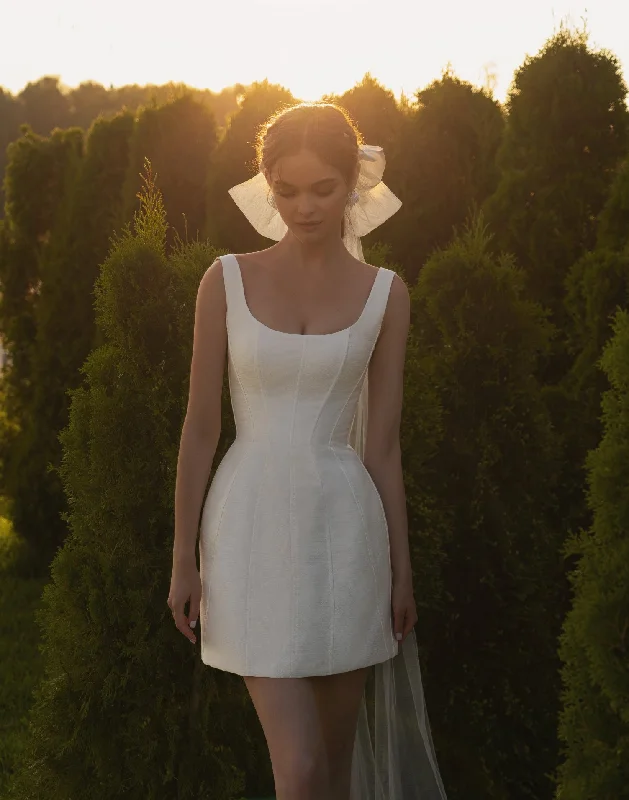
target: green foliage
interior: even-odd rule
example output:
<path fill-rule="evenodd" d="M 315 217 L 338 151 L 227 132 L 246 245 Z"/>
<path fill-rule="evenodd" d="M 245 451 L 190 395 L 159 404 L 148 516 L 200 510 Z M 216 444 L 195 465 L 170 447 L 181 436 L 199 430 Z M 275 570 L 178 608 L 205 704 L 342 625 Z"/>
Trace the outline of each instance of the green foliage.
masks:
<path fill-rule="evenodd" d="M 629 158 L 626 158 L 619 166 L 612 184 L 604 207 L 600 214 L 597 241 L 597 247 L 619 251 L 629 245 Z"/>
<path fill-rule="evenodd" d="M 586 477 L 584 469 L 586 454 L 597 445 L 602 434 L 600 407 L 602 394 L 609 388 L 607 375 L 597 367 L 604 347 L 611 335 L 611 319 L 616 310 L 629 306 L 629 233 L 623 227 L 628 181 L 626 161 L 618 172 L 602 212 L 597 244 L 594 250 L 587 252 L 573 264 L 568 273 L 564 286 L 564 307 L 569 321 L 562 333 L 570 363 L 569 370 L 553 395 L 557 405 L 554 416 L 563 435 L 562 452 L 563 467 L 561 513 L 568 529 L 575 531 L 592 524 L 586 501 Z"/>
<path fill-rule="evenodd" d="M 579 556 L 578 566 L 571 575 L 574 597 L 573 606 L 565 621 L 560 646 L 563 686 L 559 731 L 565 759 L 558 771 L 558 797 L 562 800 L 623 800 L 629 797 L 629 537 L 629 497 L 627 490 L 629 477 L 629 314 L 622 309 L 615 316 L 612 337 L 604 350 L 601 363 L 611 387 L 603 397 L 603 418 L 604 434 L 599 446 L 588 455 L 588 501 L 594 516 L 592 527 L 571 537 L 566 546 L 566 554 Z"/>
<path fill-rule="evenodd" d="M 440 554 L 442 587 L 436 602 L 428 601 L 419 618 L 422 634 L 428 642 L 426 679 L 442 769 L 450 779 L 449 798 L 489 797 L 513 800 L 548 796 L 548 772 L 556 762 L 555 726 L 558 688 L 552 676 L 557 673 L 556 638 L 561 621 L 562 570 L 557 558 L 560 536 L 548 523 L 556 467 L 553 434 L 534 372 L 538 357 L 548 347 L 549 331 L 541 309 L 523 297 L 523 277 L 508 256 L 494 257 L 479 217 L 445 249 L 437 252 L 427 262 L 412 293 L 413 335 L 408 369 L 409 407 L 404 428 L 405 450 L 415 461 L 407 462 L 413 527 L 424 531 L 421 547 L 414 546 L 414 562 L 422 569 L 423 548 L 432 536 L 432 552 Z"/>
<path fill-rule="evenodd" d="M 406 274 L 414 282 L 421 267 L 433 249 L 447 245 L 453 235 L 455 225 L 461 224 L 474 206 L 480 204 L 495 187 L 498 179 L 494 162 L 504 124 L 499 105 L 488 93 L 445 72 L 441 78 L 417 93 L 415 106 L 404 116 L 400 130 L 388 154 L 387 184 L 403 201 L 402 209 L 379 229 L 379 238 L 391 245 L 394 258 L 403 265 Z"/>
<path fill-rule="evenodd" d="M 205 205 L 209 164 L 217 139 L 215 119 L 210 109 L 196 100 L 191 93 L 186 92 L 171 102 L 142 109 L 135 126 L 130 147 L 129 167 L 124 192 L 125 201 L 120 223 L 127 221 L 137 207 L 138 175 L 144 167 L 145 158 L 151 162 L 157 187 L 162 195 L 169 223 L 168 246 L 177 235 L 185 241 L 196 238 L 205 225 L 206 211 Z"/>
<path fill-rule="evenodd" d="M 28 711 L 33 690 L 41 676 L 41 664 L 38 654 L 38 631 L 33 622 L 35 611 L 39 604 L 45 579 L 31 575 L 28 547 L 25 542 L 17 537 L 6 516 L 0 516 L 0 651 L 2 655 L 0 662 L 0 796 L 4 797 L 10 777 L 19 767 L 24 755 Z"/>
<path fill-rule="evenodd" d="M 10 162 L 6 174 L 7 213 L 0 235 L 0 334 L 11 359 L 3 372 L 4 413 L 0 421 L 0 456 L 2 463 L 2 487 L 9 501 L 9 513 L 18 535 L 33 544 L 41 544 L 41 560 L 47 565 L 52 544 L 59 540 L 62 527 L 46 489 L 41 489 L 47 467 L 46 454 L 39 446 L 32 416 L 34 399 L 40 389 L 35 378 L 34 369 L 43 263 L 49 250 L 52 232 L 68 212 L 67 193 L 83 153 L 83 134 L 78 128 L 54 132 L 50 139 L 43 139 L 29 131 L 9 148 Z"/>
<path fill-rule="evenodd" d="M 228 190 L 233 186 L 255 175 L 255 141 L 259 127 L 274 113 L 284 106 L 296 103 L 290 92 L 282 87 L 270 84 L 266 80 L 252 85 L 242 98 L 238 110 L 230 117 L 225 133 L 214 153 L 212 159 L 207 199 L 207 215 L 204 236 L 229 252 L 239 252 L 254 251 L 269 246 L 269 240 L 259 235 L 252 227 L 228 195 Z"/>
<path fill-rule="evenodd" d="M 13 783 L 11 797 L 89 798 L 237 798 L 245 785 L 231 747 L 255 751 L 255 732 L 241 679 L 203 666 L 198 654 L 174 627 L 166 603 L 172 558 L 172 535 L 177 446 L 184 415 L 196 287 L 217 252 L 205 244 L 180 245 L 171 260 L 165 254 L 166 215 L 149 175 L 134 230 L 126 226 L 103 265 L 96 287 L 97 319 L 104 343 L 91 353 L 83 369 L 85 382 L 73 391 L 69 426 L 61 433 L 64 453 L 61 471 L 69 503 L 69 535 L 53 561 L 38 620 L 42 630 L 45 678 L 36 691 L 23 767 Z"/>
<path fill-rule="evenodd" d="M 624 101 L 627 93 L 618 61 L 609 51 L 590 49 L 585 31 L 570 31 L 563 27 L 545 43 L 540 53 L 528 57 L 516 73 L 506 106 L 507 126 L 498 157 L 501 177 L 499 186 L 483 208 L 495 234 L 498 246 L 513 253 L 528 275 L 528 290 L 533 298 L 552 310 L 558 325 L 564 322 L 562 310 L 563 282 L 570 267 L 583 253 L 595 245 L 597 217 L 602 209 L 619 160 L 626 154 L 629 134 L 629 113 Z"/>
<path fill-rule="evenodd" d="M 380 145 L 388 155 L 397 140 L 402 122 L 402 113 L 393 93 L 367 73 L 362 80 L 349 90 L 340 95 L 326 95 L 321 99 L 327 102 L 335 102 L 347 110 L 362 134 L 366 143 Z"/>

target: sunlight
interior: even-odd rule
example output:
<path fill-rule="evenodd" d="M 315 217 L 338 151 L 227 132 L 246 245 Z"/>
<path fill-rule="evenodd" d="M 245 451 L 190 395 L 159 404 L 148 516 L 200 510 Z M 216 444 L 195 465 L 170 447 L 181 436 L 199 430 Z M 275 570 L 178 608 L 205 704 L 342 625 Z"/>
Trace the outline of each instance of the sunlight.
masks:
<path fill-rule="evenodd" d="M 624 33 L 629 25 L 629 9 L 613 0 L 601 0 L 591 10 L 569 0 L 530 0 L 514 26 L 512 5 L 496 0 L 480 0 L 476 3 L 429 3 L 424 0 L 390 0 L 385 4 L 371 0 L 241 0 L 218 4 L 191 0 L 176 14 L 167 0 L 111 0 L 105 14 L 100 7 L 77 0 L 59 0 L 56 4 L 35 0 L 27 5 L 14 4 L 3 16 L 5 34 L 0 55 L 0 83 L 15 93 L 45 75 L 57 75 L 70 87 L 91 79 L 109 85 L 179 82 L 216 91 L 237 82 L 248 83 L 266 78 L 291 90 L 300 99 L 315 100 L 325 93 L 342 93 L 357 83 L 368 72 L 399 97 L 402 91 L 409 96 L 439 77 L 448 62 L 460 78 L 482 86 L 488 67 L 494 73 L 495 97 L 503 100 L 515 71 L 529 54 L 535 53 L 567 14 L 576 26 L 586 17 L 593 42 L 612 50 L 623 64 L 629 64 L 629 40 Z"/>

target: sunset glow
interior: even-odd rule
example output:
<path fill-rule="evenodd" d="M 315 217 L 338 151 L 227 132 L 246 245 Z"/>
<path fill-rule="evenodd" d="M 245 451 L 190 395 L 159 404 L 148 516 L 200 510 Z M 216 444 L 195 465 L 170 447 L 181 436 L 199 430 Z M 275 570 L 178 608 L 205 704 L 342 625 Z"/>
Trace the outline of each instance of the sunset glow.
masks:
<path fill-rule="evenodd" d="M 429 2 L 421 0 L 361 0 L 237 0 L 219 3 L 195 0 L 179 5 L 161 0 L 112 0 L 105 5 L 66 0 L 51 3 L 38 0 L 28 4 L 5 3 L 2 15 L 3 45 L 0 51 L 0 86 L 15 92 L 44 75 L 58 75 L 67 87 L 89 80 L 112 85 L 182 82 L 195 87 L 217 90 L 237 82 L 247 83 L 265 78 L 288 87 L 300 99 L 316 99 L 326 92 L 343 92 L 359 81 L 367 71 L 397 95 L 410 95 L 439 76 L 449 62 L 458 76 L 477 85 L 485 84 L 488 73 L 497 99 L 504 99 L 514 72 L 528 54 L 535 54 L 564 18 L 579 28 L 585 18 L 593 46 L 609 48 L 620 60 L 626 75 L 629 62 L 629 8 L 615 0 L 601 0 L 589 7 L 566 0 L 531 0 L 523 6 L 496 0 Z"/>

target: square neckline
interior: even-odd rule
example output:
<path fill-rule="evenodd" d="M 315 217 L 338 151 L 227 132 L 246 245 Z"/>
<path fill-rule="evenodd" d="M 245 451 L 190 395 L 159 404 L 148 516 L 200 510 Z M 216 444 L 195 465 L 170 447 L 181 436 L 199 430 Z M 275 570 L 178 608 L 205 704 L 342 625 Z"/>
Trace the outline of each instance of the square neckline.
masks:
<path fill-rule="evenodd" d="M 245 293 L 240 264 L 237 257 L 233 254 L 230 255 L 236 265 L 240 288 L 241 295 L 244 307 L 249 317 L 255 324 L 268 331 L 275 334 L 287 337 L 298 337 L 303 339 L 310 338 L 319 338 L 335 336 L 350 333 L 354 328 L 358 326 L 366 314 L 375 292 L 375 288 L 383 268 L 377 266 L 377 271 L 366 301 L 358 318 L 350 325 L 339 330 L 326 333 L 301 333 L 281 331 L 267 325 L 258 319 L 252 312 L 248 304 Z"/>

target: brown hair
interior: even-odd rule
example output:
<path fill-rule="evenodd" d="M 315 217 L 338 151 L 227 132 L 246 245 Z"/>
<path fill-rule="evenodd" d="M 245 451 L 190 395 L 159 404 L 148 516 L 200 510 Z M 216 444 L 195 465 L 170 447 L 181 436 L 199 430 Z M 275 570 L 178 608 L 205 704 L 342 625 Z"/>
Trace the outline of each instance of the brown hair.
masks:
<path fill-rule="evenodd" d="M 358 148 L 363 142 L 362 136 L 346 110 L 332 103 L 303 103 L 285 108 L 274 115 L 260 127 L 256 141 L 256 150 L 259 169 L 270 171 L 278 159 L 286 155 L 294 155 L 304 148 L 313 152 L 325 163 L 338 169 L 349 185 L 352 181 L 358 160 Z"/>

